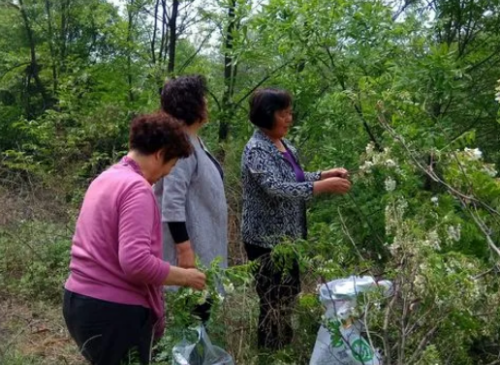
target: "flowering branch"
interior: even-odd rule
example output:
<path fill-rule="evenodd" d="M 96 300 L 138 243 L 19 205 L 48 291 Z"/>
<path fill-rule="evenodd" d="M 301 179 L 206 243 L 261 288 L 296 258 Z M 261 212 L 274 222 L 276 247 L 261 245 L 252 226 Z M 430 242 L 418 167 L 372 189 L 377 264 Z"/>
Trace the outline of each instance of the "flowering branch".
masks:
<path fill-rule="evenodd" d="M 491 213 L 500 216 L 499 212 L 485 203 L 473 196 L 467 195 L 461 192 L 450 185 L 437 176 L 432 169 L 425 168 L 418 160 L 405 142 L 403 137 L 396 133 L 394 129 L 390 127 L 382 112 L 378 116 L 379 121 L 383 128 L 396 140 L 401 144 L 417 167 L 434 181 L 442 185 L 453 195 L 457 197 L 461 201 L 464 208 L 469 212 L 477 226 L 485 236 L 489 247 L 500 257 L 500 249 L 496 246 L 491 237 L 489 230 L 485 224 L 478 215 L 473 212 L 468 205 L 467 202 L 473 202 L 482 206 Z M 379 100 L 378 107 L 382 111 L 383 105 Z"/>

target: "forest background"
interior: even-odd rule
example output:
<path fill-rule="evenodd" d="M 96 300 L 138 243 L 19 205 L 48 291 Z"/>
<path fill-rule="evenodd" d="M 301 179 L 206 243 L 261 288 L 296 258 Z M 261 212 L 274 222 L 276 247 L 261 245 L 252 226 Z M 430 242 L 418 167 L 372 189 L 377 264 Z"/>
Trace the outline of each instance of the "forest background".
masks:
<path fill-rule="evenodd" d="M 129 120 L 135 115 L 159 109 L 159 89 L 167 77 L 196 73 L 206 75 L 209 87 L 210 122 L 201 133 L 226 170 L 226 190 L 230 211 L 230 259 L 233 266 L 227 274 L 235 289 L 217 308 L 209 327 L 214 341 L 228 350 L 239 364 L 256 364 L 260 357 L 255 345 L 257 307 L 238 233 L 241 199 L 239 165 L 242 149 L 253 130 L 247 119 L 249 95 L 259 86 L 276 86 L 289 90 L 294 96 L 294 127 L 289 136 L 301 152 L 302 160 L 308 171 L 340 165 L 352 171 L 353 189 L 347 196 L 317 199 L 309 205 L 309 241 L 292 244 L 284 242 L 276 253 L 285 260 L 292 255 L 300 259 L 304 285 L 295 313 L 296 337 L 292 346 L 266 359 L 268 364 L 308 364 L 323 311 L 317 299 L 316 284 L 336 278 L 368 274 L 394 281 L 394 295 L 385 299 L 373 294 L 361 299 L 357 315 L 366 322 L 369 340 L 380 350 L 387 365 L 430 364 L 500 364 L 499 260 L 500 256 L 500 182 L 496 168 L 500 162 L 500 129 L 498 107 L 500 96 L 500 0 L 120 0 L 0 0 L 0 364 L 81 364 L 81 359 L 64 329 L 60 311 L 62 283 L 67 275 L 71 237 L 79 206 L 89 181 L 126 152 Z M 169 298 L 170 328 L 157 350 L 156 364 L 169 364 L 172 345 L 181 338 L 188 311 L 173 298 Z"/>

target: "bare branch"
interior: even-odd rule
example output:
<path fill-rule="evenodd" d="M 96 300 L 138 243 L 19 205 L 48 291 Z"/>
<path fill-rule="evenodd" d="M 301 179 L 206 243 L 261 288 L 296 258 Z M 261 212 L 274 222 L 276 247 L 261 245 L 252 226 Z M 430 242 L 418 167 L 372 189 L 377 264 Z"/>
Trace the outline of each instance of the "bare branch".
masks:
<path fill-rule="evenodd" d="M 194 53 L 190 56 L 188 58 L 184 63 L 179 69 L 178 74 L 182 73 L 187 66 L 191 63 L 200 52 L 205 44 L 210 38 L 215 30 L 215 28 L 214 27 L 207 35 L 200 44 Z"/>
<path fill-rule="evenodd" d="M 269 73 L 264 77 L 248 91 L 246 92 L 244 96 L 239 99 L 235 104 L 236 107 L 239 107 L 241 103 L 245 100 L 258 88 L 266 81 L 269 79 L 276 73 L 291 63 L 291 61 L 286 62 Z"/>
<path fill-rule="evenodd" d="M 392 20 L 395 21 L 399 18 L 399 16 L 403 14 L 407 8 L 417 1 L 418 0 L 406 0 L 402 7 L 392 15 Z"/>

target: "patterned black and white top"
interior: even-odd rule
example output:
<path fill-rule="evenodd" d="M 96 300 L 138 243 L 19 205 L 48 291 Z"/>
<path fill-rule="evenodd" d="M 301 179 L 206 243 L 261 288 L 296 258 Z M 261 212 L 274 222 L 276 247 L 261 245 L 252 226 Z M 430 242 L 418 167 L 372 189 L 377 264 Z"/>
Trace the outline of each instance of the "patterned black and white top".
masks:
<path fill-rule="evenodd" d="M 292 239 L 306 238 L 307 233 L 306 222 L 306 212 L 305 201 L 313 197 L 313 182 L 320 179 L 320 172 L 305 172 L 305 182 L 298 182 L 293 168 L 269 138 L 261 130 L 256 130 L 254 134 L 245 147 L 242 158 L 243 203 L 242 224 L 242 236 L 244 244 L 250 244 L 268 248 L 272 248 L 285 238 Z M 297 150 L 286 140 L 282 141 L 298 163 Z"/>

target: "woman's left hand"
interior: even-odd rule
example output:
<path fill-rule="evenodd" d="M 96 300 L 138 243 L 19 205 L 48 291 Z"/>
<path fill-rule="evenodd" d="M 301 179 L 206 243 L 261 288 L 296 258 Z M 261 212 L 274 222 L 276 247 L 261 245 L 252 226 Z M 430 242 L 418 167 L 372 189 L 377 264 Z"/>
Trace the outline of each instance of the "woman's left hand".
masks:
<path fill-rule="evenodd" d="M 346 169 L 342 168 L 334 168 L 329 170 L 323 171 L 321 173 L 321 180 L 334 177 L 337 177 L 345 179 L 349 178 L 349 173 Z"/>
<path fill-rule="evenodd" d="M 195 254 L 191 246 L 191 245 L 190 241 L 186 241 L 182 243 L 176 244 L 177 258 L 177 265 L 180 267 L 188 269 L 189 268 L 194 268 L 195 266 Z"/>

